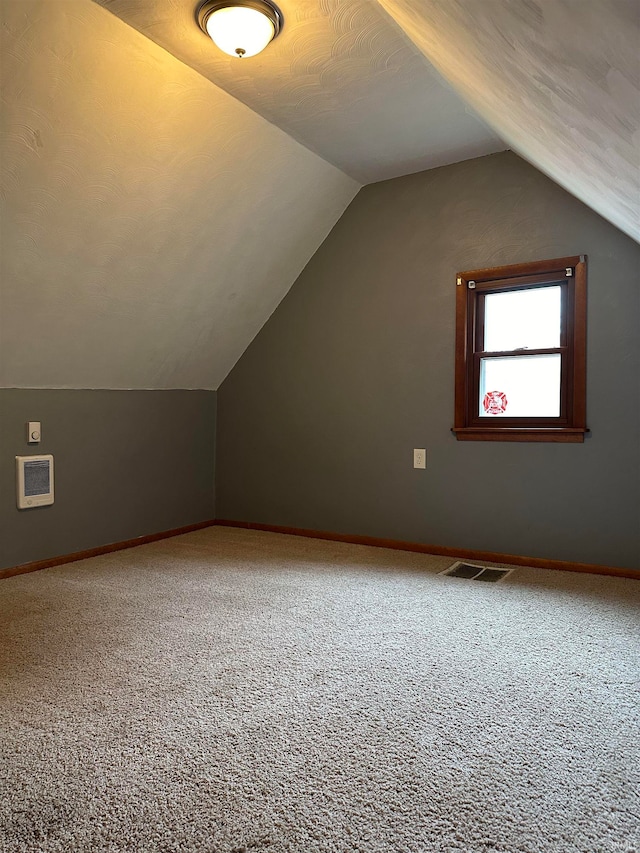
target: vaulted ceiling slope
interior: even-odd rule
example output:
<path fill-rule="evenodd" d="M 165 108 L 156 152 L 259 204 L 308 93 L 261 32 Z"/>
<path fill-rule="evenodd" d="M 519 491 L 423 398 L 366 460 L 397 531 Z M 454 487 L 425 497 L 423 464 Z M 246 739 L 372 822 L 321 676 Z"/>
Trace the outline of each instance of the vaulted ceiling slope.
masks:
<path fill-rule="evenodd" d="M 633 238 L 640 242 L 640 3 L 636 0 L 377 0 L 458 92 L 515 151 Z"/>
<path fill-rule="evenodd" d="M 510 147 L 632 237 L 640 240 L 640 174 L 638 148 L 640 132 L 640 0 L 277 0 L 286 20 L 283 32 L 261 56 L 239 61 L 220 54 L 194 23 L 195 0 L 96 0 L 332 163 L 364 183 L 449 163 Z"/>
<path fill-rule="evenodd" d="M 0 299 L 0 387 L 216 388 L 267 319 L 359 188 L 358 184 L 102 8 L 86 0 L 2 0 L 2 94 L 3 122 Z"/>
<path fill-rule="evenodd" d="M 261 55 L 248 60 L 222 59 L 193 21 L 196 0 L 1 0 L 3 135 L 0 238 L 0 387 L 217 388 L 356 193 L 360 184 L 511 147 L 628 234 L 640 240 L 638 145 L 640 130 L 639 0 L 281 0 L 287 23 L 282 35 Z"/>
<path fill-rule="evenodd" d="M 200 0 L 95 0 L 145 35 L 349 175 L 365 184 L 503 150 L 508 147 L 471 111 L 375 0 L 277 0 L 286 22 L 281 34 L 262 54 L 240 61 L 219 51 L 195 23 L 195 10 Z"/>

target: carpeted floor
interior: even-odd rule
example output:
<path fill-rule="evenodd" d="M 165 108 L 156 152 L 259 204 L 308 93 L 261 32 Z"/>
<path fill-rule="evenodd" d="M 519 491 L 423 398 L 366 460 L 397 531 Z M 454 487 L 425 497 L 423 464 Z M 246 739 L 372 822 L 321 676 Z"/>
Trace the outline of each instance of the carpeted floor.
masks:
<path fill-rule="evenodd" d="M 452 560 L 264 533 L 215 528 L 84 562 L 0 581 L 0 849 L 5 853 L 169 853 L 498 853 L 628 853 L 639 850 L 640 799 L 638 702 L 640 582 L 521 568 L 497 585 L 436 576 Z"/>

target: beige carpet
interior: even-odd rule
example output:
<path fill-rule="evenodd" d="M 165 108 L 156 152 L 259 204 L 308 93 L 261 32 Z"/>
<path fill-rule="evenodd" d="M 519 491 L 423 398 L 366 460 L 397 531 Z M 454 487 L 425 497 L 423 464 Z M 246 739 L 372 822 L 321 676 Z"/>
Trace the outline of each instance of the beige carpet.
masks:
<path fill-rule="evenodd" d="M 256 853 L 630 853 L 639 849 L 638 704 L 640 582 L 520 568 L 498 585 L 436 576 L 452 560 L 254 532 L 215 528 L 93 560 L 0 581 L 0 849 L 5 853 L 121 853 Z"/>

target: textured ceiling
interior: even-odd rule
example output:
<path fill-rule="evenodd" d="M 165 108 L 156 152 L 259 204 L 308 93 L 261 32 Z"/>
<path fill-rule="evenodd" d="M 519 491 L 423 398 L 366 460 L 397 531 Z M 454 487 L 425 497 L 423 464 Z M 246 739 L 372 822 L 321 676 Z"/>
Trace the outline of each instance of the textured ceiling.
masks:
<path fill-rule="evenodd" d="M 639 9 L 637 0 L 282 0 L 286 30 L 261 56 L 244 60 L 222 59 L 192 21 L 194 4 L 176 0 L 116 0 L 106 5 L 138 25 L 149 38 L 89 0 L 1 0 L 3 145 L 2 153 L 0 291 L 0 385 L 5 387 L 216 388 L 280 301 L 359 188 L 329 160 L 366 182 L 504 148 L 464 106 L 455 89 L 513 149 L 623 230 L 639 240 Z M 173 53 L 195 49 L 218 86 L 158 46 L 170 11 L 179 43 Z"/>
<path fill-rule="evenodd" d="M 0 293 L 0 385 L 5 387 L 216 388 L 257 333 L 357 191 L 358 184 L 89 0 L 2 0 L 3 147 L 2 151 Z"/>
<path fill-rule="evenodd" d="M 221 53 L 196 25 L 194 13 L 198 0 L 95 0 L 135 28 L 334 165 L 364 184 L 506 149 L 506 145 L 476 117 L 375 0 L 277 0 L 286 21 L 282 33 L 260 56 L 239 60 Z"/>
<path fill-rule="evenodd" d="M 640 3 L 636 0 L 278 0 L 286 18 L 283 32 L 261 56 L 241 61 L 223 56 L 194 23 L 195 0 L 95 0 L 344 171 L 365 183 L 510 147 L 635 239 L 640 239 L 640 174 L 638 148 L 640 141 Z"/>
<path fill-rule="evenodd" d="M 398 24 L 473 108 L 522 156 L 629 235 L 640 241 L 640 5 L 637 0 L 378 0 Z"/>

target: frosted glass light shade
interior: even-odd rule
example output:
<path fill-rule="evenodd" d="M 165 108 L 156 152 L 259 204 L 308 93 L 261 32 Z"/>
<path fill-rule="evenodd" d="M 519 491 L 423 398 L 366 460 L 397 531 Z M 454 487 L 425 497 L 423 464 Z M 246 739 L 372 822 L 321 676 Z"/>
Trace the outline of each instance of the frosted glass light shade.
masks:
<path fill-rule="evenodd" d="M 220 49 L 231 56 L 248 57 L 258 54 L 267 46 L 277 33 L 273 21 L 262 11 L 250 6 L 230 5 L 214 10 L 206 19 L 206 30 L 213 41 Z"/>

